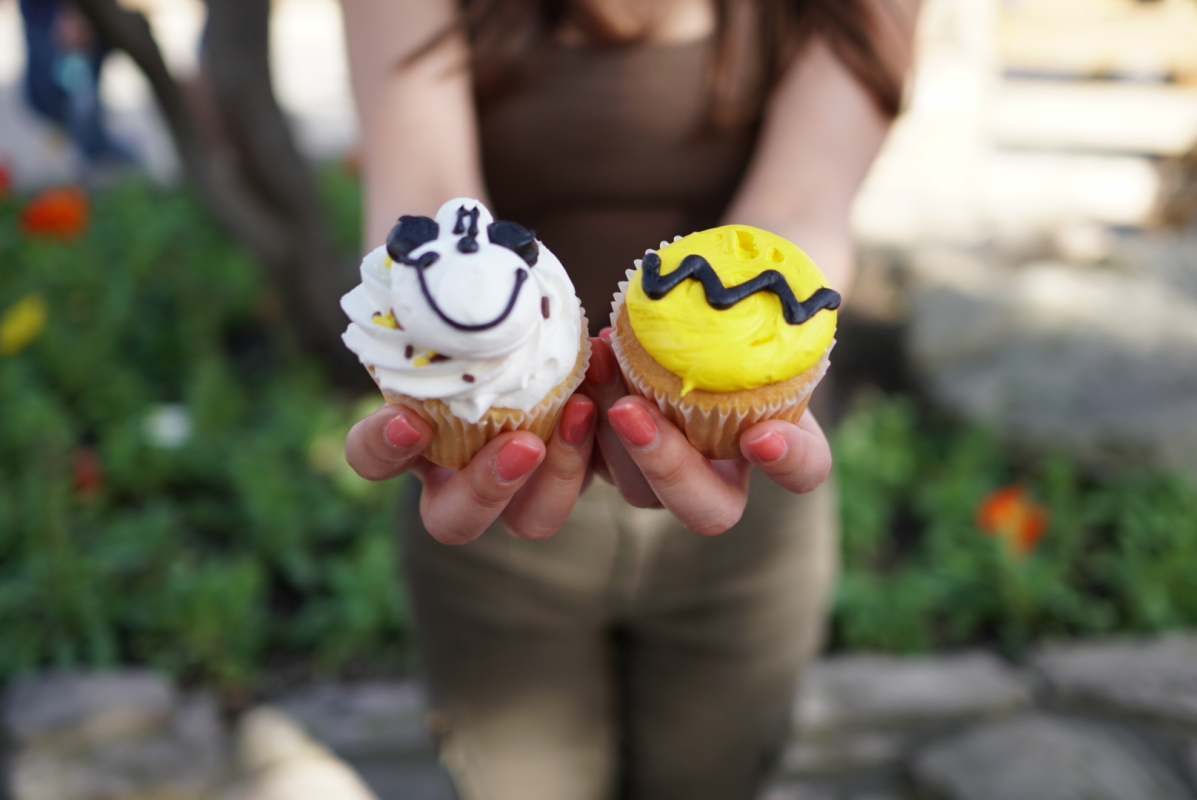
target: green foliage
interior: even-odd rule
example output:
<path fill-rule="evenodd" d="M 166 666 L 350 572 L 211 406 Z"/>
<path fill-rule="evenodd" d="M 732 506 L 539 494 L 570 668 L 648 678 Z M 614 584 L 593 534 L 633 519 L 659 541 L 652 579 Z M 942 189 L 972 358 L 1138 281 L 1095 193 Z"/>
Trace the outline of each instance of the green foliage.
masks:
<path fill-rule="evenodd" d="M 833 438 L 843 520 L 844 575 L 836 601 L 833 626 L 837 646 L 904 652 L 991 642 L 1013 655 L 1038 638 L 1101 634 L 1112 631 L 1157 631 L 1197 623 L 1197 488 L 1178 476 L 1138 473 L 1085 481 L 1064 458 L 1051 457 L 1021 462 L 982 430 L 921 420 L 908 399 L 874 397 L 845 419 Z M 1025 486 L 1031 499 L 1047 509 L 1051 521 L 1037 546 L 1024 558 L 1002 538 L 982 534 L 976 512 L 991 492 L 1010 484 Z"/>
<path fill-rule="evenodd" d="M 0 313 L 33 292 L 46 298 L 49 321 L 31 345 L 0 360 L 0 677 L 43 666 L 149 663 L 183 677 L 234 689 L 261 680 L 268 665 L 295 660 L 329 671 L 384 669 L 407 661 L 408 621 L 396 576 L 394 487 L 363 482 L 343 463 L 343 436 L 362 409 L 332 390 L 314 365 L 281 356 L 265 320 L 268 298 L 253 265 L 207 222 L 188 195 L 131 182 L 94 195 L 90 229 L 75 242 L 28 238 L 19 229 L 16 201 L 0 201 Z M 340 201 L 338 236 L 347 240 L 357 225 L 355 204 L 346 206 L 347 180 L 337 176 L 325 183 Z M 151 429 L 174 414 L 175 440 Z"/>
<path fill-rule="evenodd" d="M 320 187 L 328 214 L 328 219 L 334 243 L 345 253 L 355 255 L 360 252 L 362 237 L 362 184 L 356 173 L 356 166 L 349 162 L 345 162 L 339 165 L 326 168 L 320 174 Z"/>
<path fill-rule="evenodd" d="M 90 229 L 76 242 L 30 239 L 19 231 L 17 201 L 0 199 L 0 315 L 31 293 L 43 296 L 50 312 L 44 328 L 17 353 L 0 357 L 0 680 L 39 667 L 147 663 L 187 679 L 235 690 L 260 684 L 277 665 L 341 674 L 403 667 L 410 656 L 409 617 L 395 569 L 396 491 L 360 480 L 345 464 L 342 445 L 350 423 L 379 401 L 338 396 L 315 365 L 284 355 L 267 322 L 271 302 L 252 264 L 209 224 L 189 196 L 132 182 L 95 195 Z M 1087 483 L 1061 458 L 1022 463 L 980 430 L 929 424 L 903 399 L 876 399 L 848 417 L 834 436 L 844 527 L 845 571 L 833 617 L 839 647 L 910 651 L 987 642 L 1015 652 L 1036 637 L 1170 628 L 1197 622 L 1197 490 L 1179 478 L 1141 473 Z M 1051 512 L 1048 533 L 1026 559 L 977 529 L 977 508 L 993 490 L 1017 482 Z M 354 178 L 332 170 L 322 177 L 336 241 L 356 251 L 360 215 Z M 162 431 L 173 415 L 175 440 Z"/>

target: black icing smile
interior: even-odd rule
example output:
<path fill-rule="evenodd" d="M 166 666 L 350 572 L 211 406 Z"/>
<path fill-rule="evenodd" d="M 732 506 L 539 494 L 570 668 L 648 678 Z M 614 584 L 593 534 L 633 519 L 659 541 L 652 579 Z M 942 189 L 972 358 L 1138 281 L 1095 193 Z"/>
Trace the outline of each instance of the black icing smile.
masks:
<path fill-rule="evenodd" d="M 436 302 L 426 283 L 424 272 L 426 266 L 419 263 L 408 264 L 416 268 L 421 290 L 428 304 L 441 320 L 460 331 L 475 332 L 489 329 L 500 325 L 511 313 L 517 301 L 521 289 L 528 276 L 527 271 L 523 268 L 517 268 L 515 275 L 515 284 L 507 303 L 502 312 L 491 321 L 475 324 L 467 324 L 456 321 L 446 314 Z"/>
<path fill-rule="evenodd" d="M 387 237 L 386 250 L 393 261 L 416 269 L 421 292 L 429 306 L 442 321 L 456 329 L 468 332 L 477 332 L 496 327 L 504 322 L 514 309 L 521 290 L 528 277 L 527 269 L 516 268 L 513 289 L 503 311 L 490 321 L 476 324 L 466 324 L 453 319 L 439 307 L 427 285 L 424 272 L 439 260 L 440 254 L 431 250 L 413 259 L 410 255 L 412 251 L 439 238 L 439 225 L 432 218 L 406 215 L 400 218 Z M 536 264 L 539 254 L 535 234 L 512 222 L 496 221 L 486 227 L 490 242 L 510 250 L 518 255 L 530 268 Z M 468 210 L 463 206 L 458 209 L 453 234 L 461 237 L 455 247 L 463 254 L 475 253 L 480 249 L 477 241 L 479 212 L 477 207 Z"/>

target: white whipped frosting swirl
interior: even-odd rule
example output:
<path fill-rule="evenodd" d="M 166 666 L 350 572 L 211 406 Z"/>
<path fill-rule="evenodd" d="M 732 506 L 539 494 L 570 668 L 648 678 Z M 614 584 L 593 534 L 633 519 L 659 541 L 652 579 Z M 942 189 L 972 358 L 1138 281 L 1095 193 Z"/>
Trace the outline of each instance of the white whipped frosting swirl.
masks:
<path fill-rule="evenodd" d="M 381 389 L 419 399 L 441 399 L 454 415 L 474 424 L 492 407 L 528 411 L 571 374 L 577 360 L 581 334 L 581 309 L 572 284 L 560 261 L 539 241 L 539 258 L 531 265 L 511 249 L 492 242 L 487 229 L 494 217 L 479 201 L 462 197 L 445 203 L 436 215 L 437 237 L 411 250 L 404 261 L 437 258 L 425 267 L 392 261 L 384 245 L 367 254 L 361 265 L 362 283 L 343 297 L 340 304 L 351 321 L 342 338 L 364 365 L 373 367 Z"/>

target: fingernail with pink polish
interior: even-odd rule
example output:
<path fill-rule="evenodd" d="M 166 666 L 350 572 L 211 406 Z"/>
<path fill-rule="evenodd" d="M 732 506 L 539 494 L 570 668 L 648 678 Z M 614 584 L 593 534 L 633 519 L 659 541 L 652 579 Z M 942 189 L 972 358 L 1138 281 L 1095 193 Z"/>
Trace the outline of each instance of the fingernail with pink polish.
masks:
<path fill-rule="evenodd" d="M 658 435 L 658 428 L 650 413 L 637 403 L 630 402 L 611 408 L 607 413 L 608 419 L 619 435 L 627 442 L 636 447 L 646 447 L 654 442 Z"/>
<path fill-rule="evenodd" d="M 567 402 L 564 409 L 559 427 L 561 438 L 567 444 L 573 446 L 581 444 L 590 432 L 594 421 L 596 408 L 593 402 L 583 397 L 575 397 Z"/>
<path fill-rule="evenodd" d="M 746 448 L 761 462 L 766 464 L 776 462 L 785 456 L 789 448 L 783 437 L 773 431 L 769 431 L 754 439 L 745 441 Z"/>
<path fill-rule="evenodd" d="M 529 443 L 519 440 L 513 440 L 504 445 L 494 459 L 493 468 L 496 475 L 501 481 L 508 482 L 514 481 L 523 477 L 535 467 L 541 455 L 542 450 Z"/>
<path fill-rule="evenodd" d="M 587 382 L 596 387 L 604 386 L 612 380 L 616 372 L 615 357 L 608 344 L 600 342 L 593 342 L 591 356 L 586 375 Z"/>
<path fill-rule="evenodd" d="M 403 414 L 399 414 L 384 427 L 384 436 L 391 445 L 398 448 L 409 448 L 415 445 L 421 438 L 420 432 L 413 427 Z"/>

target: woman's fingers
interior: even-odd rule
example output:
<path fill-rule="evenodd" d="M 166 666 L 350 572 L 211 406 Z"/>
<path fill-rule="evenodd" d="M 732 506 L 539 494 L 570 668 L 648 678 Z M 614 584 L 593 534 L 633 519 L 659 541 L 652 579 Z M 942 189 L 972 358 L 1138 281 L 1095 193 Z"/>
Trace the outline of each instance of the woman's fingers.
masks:
<path fill-rule="evenodd" d="M 797 425 L 778 420 L 765 421 L 749 428 L 741 438 L 740 447 L 745 457 L 783 487 L 795 493 L 804 493 L 816 489 L 829 475 L 832 465 L 832 456 L 828 442 L 813 415 L 808 410 L 800 419 Z"/>
<path fill-rule="evenodd" d="M 477 538 L 497 519 L 519 489 L 523 486 L 545 457 L 545 444 L 535 435 L 525 430 L 502 434 L 486 444 L 463 469 L 454 471 L 422 460 L 414 467 L 424 484 L 420 502 L 420 510 L 425 527 L 434 538 L 445 544 L 463 544 Z"/>
<path fill-rule="evenodd" d="M 386 404 L 356 423 L 347 436 L 345 453 L 347 462 L 363 478 L 376 481 L 392 478 L 409 469 L 418 462 L 432 435 L 431 427 L 414 412 L 397 405 Z"/>
<path fill-rule="evenodd" d="M 634 458 L 626 451 L 620 438 L 607 420 L 607 412 L 619 400 L 627 396 L 627 391 L 615 356 L 607 337 L 591 338 L 592 350 L 591 360 L 582 389 L 596 404 L 599 418 L 596 439 L 606 472 L 627 502 L 636 507 L 660 507 L 662 503 L 639 469 Z"/>
<path fill-rule="evenodd" d="M 531 540 L 545 539 L 555 533 L 565 521 L 585 484 L 593 445 L 597 410 L 594 402 L 588 397 L 578 394 L 567 401 L 556 431 L 548 444 L 545 458 L 533 475 L 516 493 L 502 513 L 502 521 L 510 532 L 520 538 Z"/>
<path fill-rule="evenodd" d="M 611 427 L 657 497 L 687 529 L 703 535 L 714 535 L 724 532 L 739 520 L 746 502 L 750 466 L 745 461 L 711 462 L 696 451 L 681 432 L 666 419 L 654 405 L 638 397 L 626 397 L 611 407 L 607 414 Z"/>

